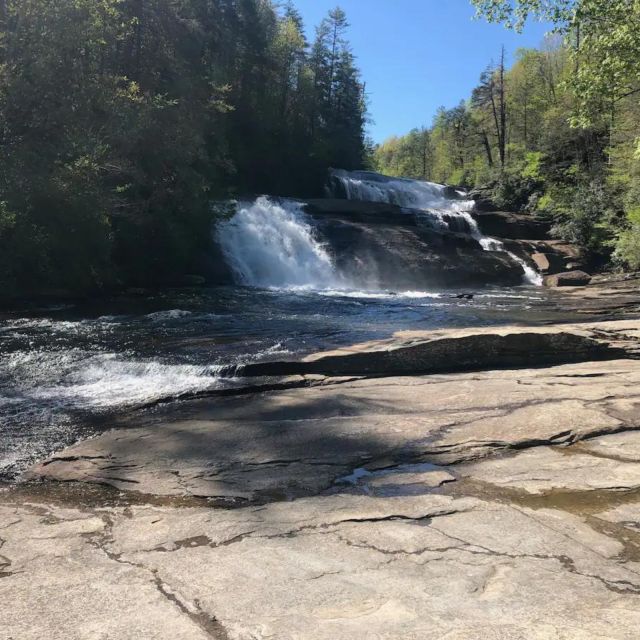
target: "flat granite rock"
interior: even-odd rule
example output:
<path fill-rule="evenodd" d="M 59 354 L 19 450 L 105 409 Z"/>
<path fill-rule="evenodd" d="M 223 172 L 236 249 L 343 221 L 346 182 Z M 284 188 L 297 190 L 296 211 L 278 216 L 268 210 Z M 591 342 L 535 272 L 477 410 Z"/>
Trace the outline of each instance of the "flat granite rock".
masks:
<path fill-rule="evenodd" d="M 5 562 L 0 587 L 0 627 L 7 638 L 84 640 L 94 638 L 212 638 L 218 640 L 348 640 L 369 638 L 379 640 L 452 638 L 470 640 L 479 638 L 528 640 L 573 639 L 633 640 L 640 625 L 640 574 L 619 560 L 624 544 L 591 528 L 580 517 L 555 510 L 535 510 L 484 500 L 433 495 L 389 498 L 337 495 L 228 511 L 198 508 L 142 507 L 72 510 L 54 506 L 8 505 L 0 506 L 0 524 Z"/>
<path fill-rule="evenodd" d="M 497 486 L 521 489 L 533 494 L 539 494 L 555 490 L 572 491 L 590 491 L 595 490 L 626 491 L 640 489 L 640 462 L 625 462 L 573 451 L 571 448 L 563 449 L 544 447 L 537 447 L 514 455 L 460 466 L 457 470 L 464 477 L 469 477 Z"/>
<path fill-rule="evenodd" d="M 475 460 L 493 453 L 537 445 L 566 443 L 635 427 L 640 403 L 640 360 L 622 360 L 555 367 L 435 376 L 378 378 L 256 395 L 248 402 L 246 397 L 220 398 L 183 403 L 190 417 L 183 418 L 179 407 L 171 406 L 136 427 L 116 429 L 68 448 L 35 466 L 27 476 L 31 478 L 98 483 L 146 494 L 263 501 L 315 494 L 358 467 L 379 468 L 381 461 L 389 460 L 388 466 L 408 461 L 444 464 Z"/>
<path fill-rule="evenodd" d="M 314 374 L 331 375 L 411 375 L 550 365 L 634 357 L 640 355 L 640 345 L 637 321 L 619 320 L 592 324 L 564 324 L 536 327 L 513 326 L 397 332 L 389 339 L 372 341 L 311 355 L 300 361 L 280 361 L 249 364 L 237 368 L 236 374 L 248 377 Z"/>
<path fill-rule="evenodd" d="M 581 446 L 586 452 L 608 458 L 614 461 L 623 462 L 636 462 L 640 463 L 640 422 L 637 425 L 638 430 L 609 435 L 605 437 L 591 439 Z M 635 406 L 629 406 L 629 412 L 631 416 L 637 415 Z"/>
<path fill-rule="evenodd" d="M 560 331 L 622 351 L 625 357 L 552 366 L 429 375 L 319 380 L 316 386 L 185 401 L 130 415 L 121 426 L 55 454 L 32 469 L 30 479 L 66 481 L 28 483 L 0 491 L 0 637 L 15 640 L 197 639 L 236 640 L 637 640 L 640 621 L 640 362 L 637 358 L 638 323 L 632 321 L 572 327 Z M 376 346 L 355 348 L 375 352 L 425 343 L 425 335 L 404 333 Z M 239 508 L 221 509 L 199 497 L 220 499 Z M 475 334 L 497 335 L 493 328 Z"/>

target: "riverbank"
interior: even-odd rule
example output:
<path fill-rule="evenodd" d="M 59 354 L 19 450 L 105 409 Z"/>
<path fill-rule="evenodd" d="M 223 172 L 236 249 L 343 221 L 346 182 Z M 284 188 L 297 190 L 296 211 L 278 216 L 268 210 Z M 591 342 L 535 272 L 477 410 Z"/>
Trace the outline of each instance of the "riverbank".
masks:
<path fill-rule="evenodd" d="M 59 451 L 28 470 L 29 479 L 0 492 L 0 593 L 4 601 L 0 622 L 9 638 L 94 638 L 389 638 L 635 638 L 640 618 L 637 604 L 640 593 L 640 301 L 637 281 L 616 279 L 572 290 L 563 300 L 581 310 L 584 323 L 410 332 L 304 358 L 307 363 L 331 364 L 326 371 L 289 373 L 277 391 L 252 390 L 229 397 L 200 397 L 162 404 L 149 413 L 133 412 L 99 435 Z M 449 367 L 428 374 L 441 345 L 450 354 Z M 336 362 L 353 369 L 335 371 Z M 463 359 L 472 348 L 473 363 Z"/>

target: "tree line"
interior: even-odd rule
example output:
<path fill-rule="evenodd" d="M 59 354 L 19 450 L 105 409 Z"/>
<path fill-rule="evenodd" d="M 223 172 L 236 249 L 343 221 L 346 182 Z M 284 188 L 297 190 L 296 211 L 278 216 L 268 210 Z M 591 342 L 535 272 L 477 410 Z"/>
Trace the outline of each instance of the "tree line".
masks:
<path fill-rule="evenodd" d="M 556 236 L 579 244 L 595 263 L 640 269 L 640 2 L 635 0 L 472 0 L 480 16 L 520 30 L 528 19 L 537 18 L 552 21 L 555 27 L 540 48 L 519 50 L 511 67 L 506 64 L 504 51 L 497 51 L 496 60 L 483 72 L 470 96 L 452 109 L 440 108 L 431 126 L 415 129 L 404 136 L 391 138 L 375 148 L 371 163 L 380 172 L 470 187 L 485 187 L 497 206 L 552 218 Z"/>
<path fill-rule="evenodd" d="M 283 5 L 269 0 L 0 0 L 0 291 L 5 295 L 57 289 L 80 292 L 121 285 L 144 285 L 177 282 L 183 274 L 206 272 L 212 218 L 219 214 L 212 201 L 251 192 L 310 196 L 321 189 L 328 166 L 359 168 L 364 160 L 366 107 L 364 86 L 347 38 L 347 17 L 338 7 L 317 26 L 314 40 L 308 43 L 301 15 L 290 2 Z"/>

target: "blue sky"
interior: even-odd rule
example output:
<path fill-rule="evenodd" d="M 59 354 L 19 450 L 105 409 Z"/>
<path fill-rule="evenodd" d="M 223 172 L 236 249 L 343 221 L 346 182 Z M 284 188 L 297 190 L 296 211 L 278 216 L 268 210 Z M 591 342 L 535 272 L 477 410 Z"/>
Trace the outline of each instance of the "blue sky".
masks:
<path fill-rule="evenodd" d="M 521 36 L 500 26 L 473 19 L 474 11 L 469 0 L 293 0 L 303 17 L 309 37 L 313 36 L 315 25 L 338 3 L 346 12 L 350 23 L 349 36 L 370 95 L 370 112 L 374 122 L 368 127 L 374 140 L 379 142 L 392 135 L 405 133 L 415 126 L 429 125 L 438 107 L 442 105 L 451 107 L 468 97 L 480 74 L 492 59 L 497 60 L 503 43 L 507 51 L 509 63 L 518 48 L 539 46 L 550 26 L 534 22 L 528 25 Z"/>

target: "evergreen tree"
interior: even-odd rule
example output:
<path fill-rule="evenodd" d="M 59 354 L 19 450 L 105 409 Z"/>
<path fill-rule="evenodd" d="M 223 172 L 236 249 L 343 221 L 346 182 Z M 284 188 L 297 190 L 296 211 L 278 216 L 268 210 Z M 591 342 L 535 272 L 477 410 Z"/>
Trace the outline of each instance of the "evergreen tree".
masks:
<path fill-rule="evenodd" d="M 290 2 L 281 11 L 269 0 L 0 0 L 0 285 L 5 293 L 50 288 L 89 290 L 112 285 L 167 283 L 185 273 L 202 272 L 208 262 L 212 199 L 253 192 L 298 195 L 320 193 L 329 164 L 354 168 L 363 164 L 365 105 L 357 68 L 346 41 L 346 17 L 337 9 L 318 28 L 319 37 L 309 51 L 300 14 Z"/>

